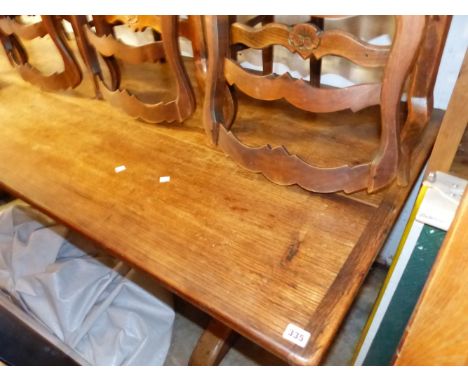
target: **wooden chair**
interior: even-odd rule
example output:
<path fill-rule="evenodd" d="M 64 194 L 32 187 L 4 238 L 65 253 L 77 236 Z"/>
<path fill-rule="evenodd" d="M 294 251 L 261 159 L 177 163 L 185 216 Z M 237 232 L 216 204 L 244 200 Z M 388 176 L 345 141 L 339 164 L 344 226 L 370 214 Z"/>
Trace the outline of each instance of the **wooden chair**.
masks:
<path fill-rule="evenodd" d="M 200 90 L 203 92 L 205 88 L 205 81 L 207 69 L 207 52 L 204 33 L 204 25 L 203 16 L 199 15 L 191 15 L 184 19 L 179 18 L 179 35 L 189 40 L 192 45 L 196 80 Z"/>
<path fill-rule="evenodd" d="M 94 32 L 90 29 L 90 24 L 74 19 L 75 23 L 81 23 L 84 34 L 76 37 L 83 46 L 82 50 L 86 56 L 85 60 L 97 87 L 98 94 L 115 106 L 120 108 L 133 117 L 138 118 L 152 123 L 178 121 L 182 121 L 189 117 L 195 110 L 195 97 L 188 77 L 183 65 L 179 50 L 178 37 L 178 16 L 93 16 Z M 118 59 L 128 63 L 135 64 L 150 62 L 166 61 L 174 74 L 176 82 L 176 97 L 168 103 L 160 102 L 153 104 L 144 102 L 120 86 L 121 80 Z M 123 24 L 135 31 L 151 28 L 156 36 L 155 41 L 141 46 L 130 46 L 117 39 L 114 32 L 114 26 Z M 103 73 L 94 50 L 101 56 L 108 68 L 111 78 L 110 85 L 106 85 L 103 78 Z"/>
<path fill-rule="evenodd" d="M 450 16 L 395 16 L 395 34 L 391 48 L 369 44 L 348 33 L 337 30 L 324 31 L 312 23 L 303 23 L 292 26 L 276 23 L 265 23 L 259 29 L 237 23 L 230 23 L 229 16 L 205 16 L 205 22 L 208 57 L 208 68 L 204 114 L 204 126 L 211 141 L 244 167 L 252 171 L 261 173 L 273 182 L 283 185 L 297 184 L 310 191 L 327 193 L 341 191 L 350 193 L 365 189 L 369 192 L 374 192 L 387 186 L 398 177 L 400 184 L 405 185 L 408 177 L 408 163 L 412 148 L 428 122 L 432 108 L 432 93 L 439 64 L 450 22 Z M 236 107 L 225 109 L 226 102 L 236 105 L 236 97 L 233 91 L 233 86 L 252 97 L 264 100 L 285 99 L 294 106 L 313 113 L 325 113 L 348 109 L 356 111 L 375 105 L 380 105 L 381 115 L 381 137 L 379 149 L 373 159 L 367 163 L 330 168 L 317 167 L 288 152 L 284 146 L 273 148 L 268 145 L 256 148 L 246 146 L 232 133 L 231 128 L 236 116 Z M 316 78 L 309 83 L 294 79 L 288 74 L 278 76 L 270 74 L 260 75 L 244 70 L 233 60 L 231 47 L 236 44 L 262 50 L 276 44 L 284 46 L 291 52 L 297 53 L 304 59 L 312 58 L 314 65 L 325 55 L 341 56 L 363 67 L 383 67 L 384 71 L 382 82 L 362 84 L 344 88 L 318 88 Z M 400 126 L 401 97 L 407 80 L 408 112 L 405 124 Z"/>
<path fill-rule="evenodd" d="M 64 90 L 70 88 L 74 88 L 79 85 L 82 79 L 82 73 L 75 57 L 66 41 L 65 32 L 59 16 L 41 16 L 41 21 L 31 24 L 25 24 L 20 22 L 16 17 L 4 16 L 0 16 L 0 39 L 9 60 L 13 67 L 17 69 L 23 79 L 45 90 L 52 91 Z M 64 63 L 64 71 L 49 75 L 45 75 L 30 63 L 27 52 L 20 39 L 30 40 L 46 36 L 50 36 L 54 44 Z"/>

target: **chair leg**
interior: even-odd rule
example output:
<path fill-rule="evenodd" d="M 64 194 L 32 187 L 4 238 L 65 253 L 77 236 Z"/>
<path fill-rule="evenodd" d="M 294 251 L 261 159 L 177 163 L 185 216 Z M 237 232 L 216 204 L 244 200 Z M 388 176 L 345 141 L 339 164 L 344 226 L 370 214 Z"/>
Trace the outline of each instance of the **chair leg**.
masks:
<path fill-rule="evenodd" d="M 195 74 L 198 86 L 202 93 L 204 92 L 206 72 L 207 72 L 207 56 L 205 38 L 204 33 L 203 21 L 203 17 L 199 15 L 191 15 L 188 19 L 193 50 L 193 55 L 195 67 Z"/>
<path fill-rule="evenodd" d="M 86 16 L 80 15 L 70 16 L 68 19 L 72 26 L 75 37 L 75 40 L 80 54 L 87 69 L 89 75 L 93 82 L 94 89 L 95 95 L 97 99 L 102 99 L 98 84 L 97 79 L 101 74 L 101 70 L 96 53 L 87 40 L 83 27 L 88 24 Z"/>
<path fill-rule="evenodd" d="M 174 75 L 177 85 L 177 92 L 176 99 L 178 114 L 179 114 L 177 119 L 180 123 L 194 113 L 196 106 L 196 102 L 194 93 L 188 76 L 183 65 L 178 40 L 178 16 L 164 16 L 162 19 L 162 28 L 161 33 L 166 59 Z"/>
<path fill-rule="evenodd" d="M 381 137 L 379 150 L 372 163 L 368 191 L 373 192 L 383 188 L 393 181 L 398 173 L 398 166 L 400 162 L 400 100 L 406 78 L 411 69 L 416 57 L 422 39 L 425 26 L 425 16 L 397 16 L 395 36 L 384 73 L 381 94 Z"/>
<path fill-rule="evenodd" d="M 108 86 L 108 88 L 114 91 L 120 88 L 121 78 L 120 68 L 116 58 L 112 56 L 108 57 L 104 56 L 100 56 L 106 65 L 108 71 L 110 75 L 110 83 Z M 112 26 L 105 21 L 105 16 L 99 15 L 93 15 L 92 17 L 97 36 L 111 36 L 115 37 Z M 104 76 L 102 72 L 102 67 L 100 70 L 98 77 L 100 81 L 104 81 Z M 102 95 L 100 91 L 98 91 L 101 99 Z M 96 48 L 90 44 L 93 49 Z M 88 37 L 87 39 L 89 44 Z"/>
<path fill-rule="evenodd" d="M 451 21 L 452 16 L 428 16 L 426 29 L 423 41 L 421 45 L 415 66 L 411 75 L 407 92 L 408 116 L 401 130 L 401 157 L 398 176 L 398 183 L 403 186 L 408 184 L 410 175 L 409 172 L 412 148 L 416 146 L 421 135 L 430 120 L 433 108 L 433 93 L 436 79 L 439 67 Z"/>
<path fill-rule="evenodd" d="M 203 122 L 206 133 L 210 140 L 214 145 L 218 145 L 219 125 L 223 124 L 227 129 L 232 122 L 232 118 L 225 119 L 223 111 L 226 100 L 230 93 L 226 91 L 227 87 L 224 75 L 224 59 L 230 53 L 229 36 L 229 27 L 232 23 L 231 16 L 204 16 L 204 22 L 207 46 L 207 52 L 208 60 L 203 111 L 204 115 Z"/>
<path fill-rule="evenodd" d="M 214 319 L 212 319 L 203 333 L 193 351 L 188 365 L 195 366 L 214 366 L 220 363 L 230 348 L 237 335 L 234 331 L 220 322 Z"/>

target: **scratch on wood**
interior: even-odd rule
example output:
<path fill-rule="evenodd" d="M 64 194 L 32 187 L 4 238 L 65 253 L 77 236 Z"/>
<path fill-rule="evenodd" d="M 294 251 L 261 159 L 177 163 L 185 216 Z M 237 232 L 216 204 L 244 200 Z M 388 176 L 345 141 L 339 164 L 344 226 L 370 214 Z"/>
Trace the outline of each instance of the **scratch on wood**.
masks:
<path fill-rule="evenodd" d="M 295 239 L 295 240 L 288 248 L 286 259 L 285 258 L 286 262 L 290 262 L 297 254 L 299 252 L 299 248 L 301 243 L 301 241 L 297 239 Z"/>

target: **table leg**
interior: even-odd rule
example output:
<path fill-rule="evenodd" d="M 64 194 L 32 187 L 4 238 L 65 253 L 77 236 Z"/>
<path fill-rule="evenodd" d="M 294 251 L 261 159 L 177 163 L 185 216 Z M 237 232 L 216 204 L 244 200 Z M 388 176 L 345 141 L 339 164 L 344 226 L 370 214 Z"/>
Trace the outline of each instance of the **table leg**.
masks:
<path fill-rule="evenodd" d="M 188 365 L 195 366 L 214 366 L 220 363 L 230 348 L 237 335 L 234 331 L 220 322 L 212 318 L 207 327 L 201 336 L 196 346 L 193 351 Z"/>

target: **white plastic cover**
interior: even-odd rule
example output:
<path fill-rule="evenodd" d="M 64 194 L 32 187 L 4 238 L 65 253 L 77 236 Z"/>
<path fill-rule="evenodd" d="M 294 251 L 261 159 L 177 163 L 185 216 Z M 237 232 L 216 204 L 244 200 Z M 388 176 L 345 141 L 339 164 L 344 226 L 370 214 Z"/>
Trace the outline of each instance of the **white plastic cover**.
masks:
<path fill-rule="evenodd" d="M 41 322 L 60 339 L 93 365 L 162 365 L 167 355 L 171 339 L 174 316 L 172 305 L 172 296 L 146 276 L 132 269 L 124 263 L 97 250 L 90 242 L 63 226 L 57 224 L 29 206 L 16 203 L 11 203 L 0 211 L 0 289 L 5 291 L 31 315 Z"/>

